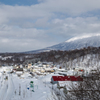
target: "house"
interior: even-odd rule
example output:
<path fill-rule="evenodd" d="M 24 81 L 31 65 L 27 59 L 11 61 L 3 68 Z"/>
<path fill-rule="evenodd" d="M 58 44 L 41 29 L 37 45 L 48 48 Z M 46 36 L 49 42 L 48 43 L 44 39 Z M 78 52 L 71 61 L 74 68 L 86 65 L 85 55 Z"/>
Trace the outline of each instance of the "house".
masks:
<path fill-rule="evenodd" d="M 59 80 L 60 81 L 83 81 L 83 78 L 79 76 L 52 76 L 51 81 L 52 84 L 57 84 Z"/>
<path fill-rule="evenodd" d="M 30 69 L 32 65 L 33 64 L 28 64 L 28 69 Z"/>
<path fill-rule="evenodd" d="M 13 71 L 16 71 L 16 66 L 13 66 Z"/>
<path fill-rule="evenodd" d="M 45 68 L 45 72 L 53 72 L 55 71 L 51 68 Z"/>
<path fill-rule="evenodd" d="M 16 71 L 22 71 L 23 73 L 23 68 L 17 68 Z"/>
<path fill-rule="evenodd" d="M 17 68 L 16 70 L 16 74 L 19 76 L 23 74 L 23 68 Z"/>

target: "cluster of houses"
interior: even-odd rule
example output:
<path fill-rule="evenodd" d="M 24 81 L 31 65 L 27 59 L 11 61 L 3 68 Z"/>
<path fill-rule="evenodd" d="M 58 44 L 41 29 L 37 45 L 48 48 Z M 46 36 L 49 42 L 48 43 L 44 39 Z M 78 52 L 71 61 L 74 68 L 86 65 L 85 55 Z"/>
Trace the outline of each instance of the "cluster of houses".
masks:
<path fill-rule="evenodd" d="M 11 67 L 11 68 L 8 67 L 4 68 L 6 67 L 2 68 L 5 70 L 3 71 L 10 72 L 16 72 L 16 74 L 24 74 L 22 73 L 27 72 L 36 73 L 37 75 L 41 75 L 49 73 L 55 73 L 56 74 L 57 73 L 61 75 L 68 76 L 69 75 L 80 76 L 89 74 L 91 72 L 95 72 L 96 69 L 92 68 L 77 67 L 68 69 L 69 70 L 65 70 L 65 67 L 64 69 L 59 65 L 54 65 L 53 62 L 42 62 L 38 61 L 38 62 L 33 64 L 31 63 L 26 64 L 24 67 L 21 65 L 16 65 Z"/>
<path fill-rule="evenodd" d="M 39 62 L 32 64 L 33 63 L 26 64 L 23 68 L 23 65 L 17 65 L 9 67 L 3 67 L 3 71 L 9 73 L 7 72 L 14 73 L 15 73 L 19 76 L 26 72 L 30 73 L 34 73 L 38 75 L 42 75 L 47 73 L 51 73 L 55 72 L 55 69 L 57 69 L 55 65 L 51 62 L 40 62 L 39 60 Z"/>
<path fill-rule="evenodd" d="M 72 82 L 83 81 L 83 75 L 86 76 L 90 73 L 92 72 L 93 74 L 93 72 L 96 73 L 96 69 L 92 68 L 87 68 L 79 67 L 71 68 L 67 70 L 63 69 L 59 64 L 59 68 L 56 64 L 55 66 L 52 62 L 42 62 L 38 61 L 38 62 L 33 64 L 31 63 L 28 64 L 23 67 L 22 65 L 17 65 L 9 67 L 4 67 L 3 70 L 5 72 L 10 72 L 15 73 L 19 76 L 23 76 L 23 74 L 28 73 L 27 75 L 29 75 L 29 78 L 30 76 L 29 74 L 31 74 L 32 76 L 37 75 L 44 75 L 48 74 L 53 73 L 50 81 L 52 84 L 57 84 L 58 89 L 59 88 L 63 87 L 64 88 L 66 86 L 68 86 L 68 82 Z"/>
<path fill-rule="evenodd" d="M 31 63 L 26 64 L 24 67 L 21 65 L 17 65 L 9 67 L 3 67 L 3 70 L 7 72 L 16 72 L 16 74 L 24 74 L 22 73 L 27 72 L 36 73 L 38 75 L 44 75 L 42 74 L 52 73 L 57 74 L 55 73 L 66 76 L 71 75 L 78 76 L 87 75 L 92 72 L 93 73 L 94 72 L 95 74 L 96 69 L 92 68 L 77 67 L 68 69 L 69 70 L 65 70 L 65 68 L 63 68 L 59 65 L 54 65 L 53 62 L 42 62 L 38 61 L 38 62 L 33 64 Z"/>
<path fill-rule="evenodd" d="M 29 71 L 35 73 L 39 75 L 45 74 L 49 72 L 50 73 L 54 72 L 56 68 L 56 66 L 51 62 L 40 62 L 39 60 L 39 62 L 32 64 L 28 64 L 28 66 L 24 67 Z"/>

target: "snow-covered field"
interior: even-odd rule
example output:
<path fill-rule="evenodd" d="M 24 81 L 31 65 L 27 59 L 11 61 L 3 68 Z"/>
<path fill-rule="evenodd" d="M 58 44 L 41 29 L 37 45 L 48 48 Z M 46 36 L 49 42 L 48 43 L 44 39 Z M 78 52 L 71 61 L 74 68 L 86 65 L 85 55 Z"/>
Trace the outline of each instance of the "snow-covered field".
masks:
<path fill-rule="evenodd" d="M 56 87 L 56 85 L 53 85 L 49 82 L 51 81 L 51 77 L 55 75 L 57 76 L 59 74 L 53 74 L 55 73 L 48 74 L 44 76 L 45 75 L 37 76 L 37 75 L 34 77 L 32 78 L 28 76 L 30 76 L 29 72 L 25 72 L 22 76 L 21 74 L 21 77 L 18 77 L 17 74 L 13 73 L 12 74 L 4 73 L 2 72 L 5 70 L 1 69 L 0 70 L 0 100 L 49 100 L 47 99 L 51 100 L 52 99 L 51 96 L 51 90 L 52 86 Z M 5 79 L 6 76 L 8 76 L 8 80 Z M 33 82 L 32 87 L 31 86 L 30 82 Z"/>
<path fill-rule="evenodd" d="M 27 73 L 22 76 L 24 77 L 19 77 L 15 74 L 7 74 L 3 75 L 0 71 L 0 100 L 45 100 L 49 97 L 50 97 L 51 92 L 50 92 L 51 90 L 48 84 L 50 84 L 50 80 L 51 76 L 50 75 L 46 77 L 48 77 L 47 79 L 45 76 L 45 78 L 42 76 L 37 79 L 38 78 L 32 77 L 34 78 L 27 77 L 28 74 Z M 33 81 L 33 87 L 30 87 L 30 82 Z M 3 77 L 8 76 L 8 80 L 3 79 L 5 78 Z"/>

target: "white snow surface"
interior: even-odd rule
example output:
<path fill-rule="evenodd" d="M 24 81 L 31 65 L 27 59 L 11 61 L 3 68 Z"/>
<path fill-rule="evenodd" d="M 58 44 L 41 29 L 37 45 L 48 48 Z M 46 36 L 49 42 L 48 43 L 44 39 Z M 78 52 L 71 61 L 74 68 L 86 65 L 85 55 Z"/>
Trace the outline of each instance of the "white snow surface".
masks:
<path fill-rule="evenodd" d="M 3 75 L 0 71 L 0 100 L 46 100 L 48 96 L 49 98 L 51 93 L 50 90 L 51 92 L 51 90 L 48 84 L 51 84 L 50 81 L 52 75 L 47 75 L 46 77 L 44 76 L 40 76 L 36 78 L 36 77 L 31 78 L 27 76 L 30 76 L 30 74 L 26 73 L 21 76 L 23 77 L 19 77 L 15 74 L 9 74 Z M 33 81 L 34 84 L 34 88 L 31 88 L 30 85 L 30 81 Z M 8 76 L 8 80 L 4 80 L 4 76 L 8 75 L 6 76 Z M 34 90 L 34 92 L 31 91 Z"/>
<path fill-rule="evenodd" d="M 81 39 L 86 38 L 88 38 L 94 36 L 100 36 L 100 34 L 97 34 L 93 35 L 87 35 L 76 37 L 74 37 L 64 42 L 69 42 Z"/>

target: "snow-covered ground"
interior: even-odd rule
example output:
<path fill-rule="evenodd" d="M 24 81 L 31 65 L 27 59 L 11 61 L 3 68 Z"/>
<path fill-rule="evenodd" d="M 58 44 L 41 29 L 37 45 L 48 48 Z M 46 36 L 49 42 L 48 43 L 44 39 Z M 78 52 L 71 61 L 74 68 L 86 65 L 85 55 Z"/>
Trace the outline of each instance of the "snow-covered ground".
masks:
<path fill-rule="evenodd" d="M 54 73 L 49 74 L 49 73 L 45 75 L 40 75 L 40 76 L 35 74 L 34 78 L 33 76 L 32 78 L 30 73 L 29 75 L 29 72 L 25 72 L 21 77 L 18 77 L 17 74 L 13 73 L 12 74 L 8 73 L 10 71 L 9 68 L 11 69 L 11 67 L 4 67 L 0 68 L 0 100 L 48 100 L 49 97 L 49 100 L 52 100 L 51 95 L 52 95 L 51 92 L 52 86 L 57 87 L 57 85 L 53 85 L 50 83 L 51 79 L 51 77 L 55 75 L 58 76 L 58 74 L 60 70 Z M 82 60 L 82 58 L 73 60 L 71 64 L 71 62 L 69 62 L 66 64 L 73 68 L 76 67 L 76 70 L 78 66 L 80 66 L 86 70 L 87 68 L 87 70 L 91 69 L 89 68 L 91 66 L 95 66 L 94 67 L 99 64 L 100 64 L 99 60 L 92 59 L 92 57 L 95 55 L 89 55 L 84 57 L 85 58 L 87 58 Z M 65 74 L 70 75 L 73 73 L 73 70 L 70 70 L 66 72 L 62 72 L 59 74 L 63 73 L 67 73 Z M 66 86 L 72 83 L 65 81 L 67 82 L 63 82 L 63 84 L 66 84 Z M 89 67 L 87 67 L 88 66 L 87 62 L 89 62 L 89 63 Z M 7 75 L 8 79 L 8 80 L 5 78 Z M 30 85 L 30 82 L 34 82 L 32 83 Z M 3 72 L 8 72 L 6 73 Z"/>
<path fill-rule="evenodd" d="M 42 81 L 35 78 L 36 77 L 32 78 L 29 78 L 25 77 L 20 79 L 20 78 L 15 75 L 13 75 L 14 90 L 14 94 L 12 99 L 10 100 L 33 100 L 31 99 L 38 100 L 46 100 L 47 97 L 50 93 L 50 88 L 46 86 L 45 85 Z M 33 81 L 34 86 L 32 89 L 30 86 L 30 81 Z M 32 91 L 33 89 L 34 91 L 35 92 Z"/>
<path fill-rule="evenodd" d="M 55 73 L 47 74 L 45 77 L 44 75 L 38 76 L 32 77 L 34 78 L 28 77 L 31 75 L 27 72 L 26 72 L 20 77 L 17 76 L 17 74 L 7 74 L 9 73 L 4 74 L 3 71 L 4 70 L 0 70 L 1 71 L 0 74 L 0 100 L 47 100 L 49 99 L 47 98 L 52 99 L 51 97 L 51 93 L 52 85 L 55 89 L 57 87 L 56 83 L 55 85 L 53 85 L 50 83 L 51 79 L 51 77 L 55 75 L 56 76 L 60 74 L 53 74 Z M 30 82 L 33 81 L 33 87 L 31 87 Z M 8 80 L 4 80 L 6 79 L 3 77 L 8 76 Z M 69 82 L 68 83 L 69 85 Z"/>
<path fill-rule="evenodd" d="M 21 76 L 23 77 L 18 77 L 17 75 L 13 73 L 14 74 L 7 74 L 7 73 L 3 75 L 3 71 L 2 73 L 3 70 L 0 69 L 0 100 L 34 100 L 32 99 L 37 100 L 46 100 L 49 96 L 50 98 L 51 91 L 50 93 L 51 89 L 49 86 L 51 84 L 50 81 L 52 75 L 47 75 L 46 77 L 42 76 L 38 77 L 34 77 L 32 78 L 27 76 L 30 76 L 30 74 L 26 73 Z M 33 81 L 33 87 L 30 87 L 30 82 Z M 3 79 L 5 78 L 3 77 L 8 76 L 8 80 Z"/>

